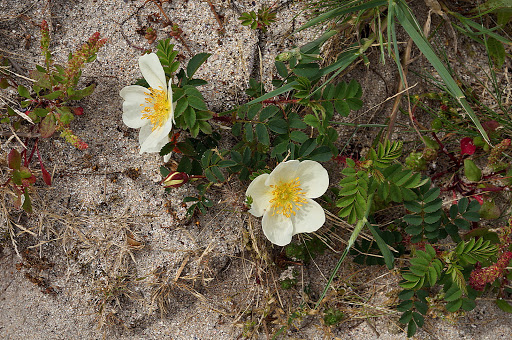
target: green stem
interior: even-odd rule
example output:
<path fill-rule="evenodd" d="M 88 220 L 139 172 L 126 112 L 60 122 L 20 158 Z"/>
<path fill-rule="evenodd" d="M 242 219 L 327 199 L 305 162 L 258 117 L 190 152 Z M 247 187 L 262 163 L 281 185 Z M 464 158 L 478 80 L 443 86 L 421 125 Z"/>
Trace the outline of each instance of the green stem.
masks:
<path fill-rule="evenodd" d="M 351 248 L 355 242 L 359 234 L 368 221 L 367 217 L 368 218 L 372 204 L 373 200 L 374 192 L 368 196 L 367 205 L 364 217 L 358 221 L 348 241 L 348 243 L 339 260 L 336 266 L 332 272 L 324 289 L 319 299 L 315 305 L 314 309 L 317 309 L 320 304 L 325 296 L 332 282 L 345 258 L 348 254 Z"/>

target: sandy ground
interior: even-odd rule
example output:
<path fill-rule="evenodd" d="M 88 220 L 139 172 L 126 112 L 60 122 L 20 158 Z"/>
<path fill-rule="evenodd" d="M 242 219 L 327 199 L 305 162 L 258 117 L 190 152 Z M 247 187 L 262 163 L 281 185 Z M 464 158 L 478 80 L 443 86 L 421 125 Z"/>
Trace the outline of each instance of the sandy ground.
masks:
<path fill-rule="evenodd" d="M 255 320 L 259 326 L 253 337 L 265 339 L 276 330 L 271 318 L 262 323 L 265 307 L 286 321 L 286 312 L 297 307 L 303 297 L 299 289 L 276 293 L 274 270 L 257 261 L 244 240 L 254 234 L 253 240 L 264 244 L 257 219 L 250 220 L 239 208 L 247 184 L 232 183 L 214 189 L 215 207 L 206 215 L 194 220 L 186 220 L 182 197 L 195 194 L 195 188 L 188 185 L 166 194 L 159 184 L 161 159 L 155 155 L 138 154 L 137 131 L 123 125 L 119 90 L 139 78 L 137 59 L 143 49 L 156 48 L 136 31 L 146 24 L 148 15 L 158 12 L 157 6 L 143 1 L 114 0 L 28 1 L 0 0 L 0 53 L 14 61 L 21 70 L 30 70 L 40 61 L 38 23 L 45 19 L 51 23 L 54 59 L 64 64 L 68 53 L 97 31 L 109 40 L 94 62 L 83 71 L 82 84 L 97 83 L 95 94 L 79 102 L 86 114 L 72 123 L 72 129 L 90 145 L 86 152 L 79 151 L 58 138 L 40 141 L 40 146 L 46 166 L 55 175 L 52 187 L 38 186 L 33 217 L 14 212 L 9 216 L 30 233 L 16 227 L 16 248 L 6 232 L 0 250 L 0 338 L 11 339 L 235 339 L 250 334 L 250 323 Z M 207 52 L 213 54 L 196 75 L 208 81 L 201 90 L 211 111 L 226 110 L 246 100 L 244 92 L 250 76 L 261 76 L 268 84 L 273 72 L 273 58 L 279 52 L 308 41 L 319 32 L 311 31 L 288 38 L 288 33 L 305 22 L 301 3 L 279 1 L 278 20 L 265 35 L 239 25 L 239 13 L 275 3 L 271 1 L 212 1 L 226 28 L 223 34 L 207 2 L 195 0 L 178 0 L 163 4 L 164 12 L 182 29 L 185 42 L 193 53 Z M 511 339 L 512 317 L 496 309 L 491 302 L 482 302 L 477 309 L 455 323 L 440 319 L 430 320 L 417 339 Z M 330 329 L 322 325 L 318 317 L 306 316 L 283 337 L 291 339 L 402 339 L 394 315 L 367 319 L 361 316 Z M 302 268 L 301 274 L 319 292 L 336 260 L 332 253 L 326 253 L 313 265 Z M 377 297 L 366 302 L 366 306 L 380 306 L 393 290 L 386 286 L 397 279 L 391 276 L 387 282 L 374 285 Z M 368 72 L 361 80 L 367 98 L 375 92 L 377 77 Z M 187 61 L 191 55 L 177 39 L 174 43 Z M 159 40 L 166 37 L 169 29 L 155 24 Z M 2 140 L 2 150 L 8 150 L 16 142 Z M 141 243 L 137 246 L 126 242 L 128 237 Z M 355 270 L 351 263 L 342 270 Z M 367 316 L 376 311 L 369 307 Z"/>

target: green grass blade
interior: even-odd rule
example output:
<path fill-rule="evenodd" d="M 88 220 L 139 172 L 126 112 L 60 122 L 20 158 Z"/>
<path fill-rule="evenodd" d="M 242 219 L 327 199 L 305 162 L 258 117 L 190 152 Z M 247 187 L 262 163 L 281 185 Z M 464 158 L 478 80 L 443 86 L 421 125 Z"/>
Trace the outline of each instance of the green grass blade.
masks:
<path fill-rule="evenodd" d="M 329 30 L 321 36 L 313 41 L 308 43 L 301 47 L 300 48 L 301 53 L 308 54 L 313 54 L 316 49 L 320 48 L 321 45 L 330 38 L 340 32 L 337 30 Z"/>
<path fill-rule="evenodd" d="M 322 22 L 325 21 L 340 17 L 346 14 L 353 13 L 359 11 L 363 11 L 369 9 L 374 8 L 385 5 L 387 2 L 387 0 L 374 0 L 355 6 L 351 7 L 343 6 L 341 8 L 337 8 L 333 10 L 326 12 L 316 17 L 308 22 L 298 29 L 295 33 L 310 27 L 317 25 Z"/>
<path fill-rule="evenodd" d="M 497 27 L 493 29 L 488 29 L 477 23 L 457 13 L 453 12 L 449 13 L 451 14 L 455 17 L 462 23 L 478 31 L 479 32 L 472 32 L 473 34 L 482 35 L 487 35 L 496 39 L 497 40 L 509 45 L 512 45 L 512 41 L 508 40 L 510 39 L 505 38 L 498 34 L 497 34 L 493 32 L 499 28 Z"/>
<path fill-rule="evenodd" d="M 373 200 L 373 193 L 368 196 L 366 209 L 364 218 L 358 221 L 348 241 L 347 245 L 330 276 L 326 285 L 319 299 L 315 305 L 314 309 L 318 308 L 320 304 L 325 296 L 341 265 L 345 259 L 356 240 L 359 234 L 368 221 L 367 218 L 369 215 Z"/>
<path fill-rule="evenodd" d="M 260 102 L 274 97 L 290 91 L 293 90 L 293 86 L 298 84 L 297 80 L 292 82 L 287 84 L 281 87 L 280 87 L 273 91 L 267 93 L 253 100 L 246 104 L 246 105 L 250 105 L 255 104 Z"/>
<path fill-rule="evenodd" d="M 475 125 L 486 142 L 490 144 L 490 141 L 478 118 L 466 99 L 464 94 L 442 62 L 436 54 L 429 43 L 424 36 L 410 12 L 406 4 L 400 1 L 395 8 L 396 17 L 407 33 L 436 70 L 446 86 L 448 93 L 456 99 L 466 112 Z"/>

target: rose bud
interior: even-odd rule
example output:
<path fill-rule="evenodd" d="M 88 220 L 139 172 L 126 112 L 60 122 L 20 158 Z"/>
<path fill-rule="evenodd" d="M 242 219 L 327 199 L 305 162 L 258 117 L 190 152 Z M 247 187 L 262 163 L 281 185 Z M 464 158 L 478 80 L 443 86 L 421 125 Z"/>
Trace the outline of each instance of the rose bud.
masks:
<path fill-rule="evenodd" d="M 167 177 L 162 180 L 161 185 L 165 187 L 166 188 L 177 188 L 181 186 L 189 181 L 189 177 L 187 173 L 180 172 L 175 171 L 170 173 Z"/>

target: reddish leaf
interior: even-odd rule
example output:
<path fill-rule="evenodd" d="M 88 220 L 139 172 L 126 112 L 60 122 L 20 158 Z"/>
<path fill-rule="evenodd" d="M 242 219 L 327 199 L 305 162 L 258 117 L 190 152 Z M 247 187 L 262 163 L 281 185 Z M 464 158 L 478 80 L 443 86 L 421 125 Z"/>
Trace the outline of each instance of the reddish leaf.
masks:
<path fill-rule="evenodd" d="M 56 128 L 56 121 L 55 117 L 53 113 L 50 113 L 43 119 L 40 125 L 40 129 L 41 137 L 46 138 L 50 137 L 55 132 Z"/>
<path fill-rule="evenodd" d="M 50 173 L 46 170 L 42 162 L 40 160 L 40 165 L 42 173 L 42 176 L 45 183 L 49 186 L 52 184 L 51 177 Z"/>
<path fill-rule="evenodd" d="M 476 147 L 473 142 L 472 138 L 468 137 L 466 137 L 462 139 L 460 143 L 461 153 L 463 155 L 465 154 L 470 155 L 474 154 L 476 150 Z"/>
<path fill-rule="evenodd" d="M 21 165 L 21 154 L 15 149 L 13 149 L 9 152 L 8 157 L 8 165 L 10 169 L 14 169 L 19 170 Z"/>
<path fill-rule="evenodd" d="M 44 182 L 49 186 L 51 186 L 51 176 L 47 170 L 45 168 L 40 154 L 39 151 L 37 143 L 36 143 L 35 147 L 35 151 L 36 151 L 40 166 L 41 169 Z"/>

